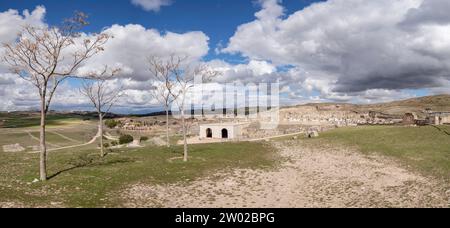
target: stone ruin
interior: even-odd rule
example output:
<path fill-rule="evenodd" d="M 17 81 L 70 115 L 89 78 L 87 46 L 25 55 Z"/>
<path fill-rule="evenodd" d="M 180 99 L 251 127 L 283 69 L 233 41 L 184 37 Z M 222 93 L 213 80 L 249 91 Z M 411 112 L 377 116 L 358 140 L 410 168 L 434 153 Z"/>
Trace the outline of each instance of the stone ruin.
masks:
<path fill-rule="evenodd" d="M 311 130 L 313 131 L 309 131 L 306 136 L 308 137 L 306 138 L 315 138 L 319 137 L 319 132 L 317 131 Z"/>
<path fill-rule="evenodd" d="M 308 106 L 302 106 L 304 107 L 299 107 L 283 109 L 280 112 L 280 118 L 282 122 L 299 124 L 306 125 L 334 125 L 339 127 L 346 126 L 355 126 L 361 124 L 366 124 L 368 121 L 368 115 L 362 115 L 356 112 L 340 110 L 321 110 L 316 107 Z"/>
<path fill-rule="evenodd" d="M 305 106 L 282 109 L 280 112 L 280 120 L 285 123 L 306 125 L 315 126 L 327 126 L 332 125 L 336 127 L 342 127 L 364 125 L 388 125 L 397 124 L 402 122 L 402 116 L 373 111 L 353 111 L 350 107 L 337 105 L 317 106 L 312 106 L 309 105 Z"/>
<path fill-rule="evenodd" d="M 4 145 L 3 147 L 3 151 L 6 152 L 10 152 L 14 153 L 15 152 L 21 152 L 25 151 L 25 148 L 21 146 L 21 145 L 17 143 L 18 144 Z"/>

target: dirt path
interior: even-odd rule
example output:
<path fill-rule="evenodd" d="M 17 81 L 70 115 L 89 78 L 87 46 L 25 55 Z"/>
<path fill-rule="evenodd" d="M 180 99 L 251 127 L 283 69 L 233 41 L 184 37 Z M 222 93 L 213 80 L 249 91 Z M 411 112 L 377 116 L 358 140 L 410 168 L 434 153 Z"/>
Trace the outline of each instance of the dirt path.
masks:
<path fill-rule="evenodd" d="M 100 131 L 98 131 L 96 135 L 88 142 L 87 143 L 74 145 L 62 147 L 55 148 L 51 149 L 47 149 L 48 152 L 60 151 L 60 150 L 76 148 L 90 145 L 96 142 L 96 141 L 100 136 Z M 28 131 L 28 134 L 32 137 L 36 138 L 38 141 L 39 139 L 35 137 L 30 133 Z M 40 153 L 40 151 L 31 151 L 33 152 L 28 152 L 31 153 Z M 47 142 L 48 145 L 52 145 L 51 144 Z"/>
<path fill-rule="evenodd" d="M 119 137 L 115 137 L 111 135 L 107 132 L 104 134 L 104 136 L 106 139 L 115 141 L 119 140 Z"/>
<path fill-rule="evenodd" d="M 230 140 L 222 139 L 201 139 L 198 137 L 194 137 L 192 138 L 188 138 L 188 144 L 192 145 L 197 144 L 206 144 L 221 143 L 230 142 Z M 294 133 L 279 135 L 261 138 L 251 139 L 243 139 L 239 141 L 241 142 L 251 142 L 266 141 L 274 139 L 285 138 L 283 137 L 297 136 L 305 134 L 305 132 L 296 132 L 298 133 Z M 180 140 L 176 143 L 179 145 L 183 145 L 185 141 L 181 140 Z"/>
<path fill-rule="evenodd" d="M 50 131 L 48 132 L 59 136 L 69 141 L 76 143 L 81 143 L 81 141 L 74 139 L 73 139 L 62 134 L 54 131 Z"/>
<path fill-rule="evenodd" d="M 331 145 L 311 146 L 308 142 L 292 140 L 288 142 L 275 143 L 285 161 L 279 167 L 271 171 L 255 170 L 242 170 L 226 171 L 186 184 L 177 184 L 160 186 L 138 185 L 131 186 L 122 193 L 127 207 L 192 207 L 196 208 L 211 207 L 287 207 L 291 208 L 308 207 L 450 207 L 450 189 L 448 183 L 441 183 L 428 177 L 424 177 L 406 170 L 390 159 L 379 157 L 367 157 L 354 150 L 343 148 L 337 148 Z"/>
<path fill-rule="evenodd" d="M 40 142 L 40 139 L 32 134 L 30 131 L 26 131 L 26 132 L 31 138 L 32 139 L 38 142 Z M 47 142 L 46 144 L 53 147 L 57 148 L 59 147 L 58 145 Z"/>

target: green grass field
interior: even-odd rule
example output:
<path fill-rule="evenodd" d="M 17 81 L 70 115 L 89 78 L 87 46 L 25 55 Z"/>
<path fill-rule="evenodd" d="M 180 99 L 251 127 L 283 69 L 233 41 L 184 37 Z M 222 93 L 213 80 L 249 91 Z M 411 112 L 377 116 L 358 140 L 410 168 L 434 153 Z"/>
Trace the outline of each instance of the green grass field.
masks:
<path fill-rule="evenodd" d="M 24 147 L 32 146 L 36 146 L 40 143 L 39 142 L 32 139 L 27 133 L 23 132 L 1 132 L 0 135 L 0 152 L 3 152 L 2 146 L 5 145 L 11 144 L 20 143 L 20 145 Z"/>
<path fill-rule="evenodd" d="M 49 149 L 82 144 L 90 141 L 97 134 L 97 122 L 92 120 L 88 121 L 77 118 L 73 118 L 71 115 L 66 117 L 55 117 L 47 127 L 47 141 Z M 7 152 L 3 150 L 3 146 L 7 145 L 20 144 L 20 146 L 24 147 L 26 152 L 32 151 L 32 147 L 39 146 L 39 128 L 36 124 L 40 122 L 34 116 L 32 120 L 28 120 L 24 115 L 10 114 L 6 115 L 2 113 L 0 119 L 14 119 L 13 123 L 8 121 L 6 126 L 0 126 L 0 152 Z M 23 116 L 24 120 L 20 120 Z"/>
<path fill-rule="evenodd" d="M 38 127 L 40 124 L 40 117 L 38 113 L 0 113 L 0 120 L 2 128 L 19 128 Z M 69 125 L 73 123 L 82 121 L 88 117 L 83 117 L 78 115 L 58 114 L 48 114 L 46 121 L 48 126 L 60 126 Z"/>
<path fill-rule="evenodd" d="M 343 128 L 324 133 L 317 140 L 325 140 L 337 143 L 341 143 L 352 146 L 356 146 L 361 152 L 368 154 L 373 153 L 377 153 L 395 158 L 404 164 L 427 174 L 431 174 L 437 177 L 450 180 L 450 126 L 439 126 L 439 128 L 431 126 L 421 127 L 396 127 L 370 126 L 372 127 Z"/>
<path fill-rule="evenodd" d="M 116 193 L 133 183 L 148 183 L 159 184 L 189 181 L 225 168 L 260 168 L 271 167 L 275 161 L 273 150 L 269 145 L 257 143 L 230 143 L 218 145 L 196 145 L 190 146 L 190 160 L 187 164 L 181 161 L 181 147 L 176 147 L 169 149 L 162 147 L 151 147 L 136 149 L 119 149 L 102 159 L 98 156 L 98 151 L 90 148 L 81 148 L 65 151 L 50 153 L 49 162 L 49 173 L 53 177 L 46 183 L 31 183 L 38 175 L 38 155 L 23 153 L 0 153 L 0 202 L 24 202 L 28 206 L 52 206 L 51 202 L 57 202 L 70 207 L 120 207 L 122 202 Z"/>

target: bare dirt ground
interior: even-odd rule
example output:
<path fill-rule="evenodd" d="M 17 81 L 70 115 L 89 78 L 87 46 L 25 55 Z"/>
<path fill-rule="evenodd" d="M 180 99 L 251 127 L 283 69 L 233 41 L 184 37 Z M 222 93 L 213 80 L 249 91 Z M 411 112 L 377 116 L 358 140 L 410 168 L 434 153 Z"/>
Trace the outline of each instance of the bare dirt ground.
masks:
<path fill-rule="evenodd" d="M 198 208 L 211 207 L 215 208 L 230 207 L 245 207 L 249 208 L 260 207 L 286 207 L 291 208 L 314 207 L 450 207 L 450 189 L 449 184 L 430 177 L 426 177 L 403 168 L 393 160 L 378 156 L 366 156 L 352 149 L 323 144 L 313 146 L 307 141 L 292 140 L 288 142 L 274 142 L 284 160 L 278 167 L 272 170 L 241 170 L 223 171 L 193 182 L 154 186 L 140 184 L 132 186 L 122 192 L 122 196 L 126 207 L 191 207 Z"/>

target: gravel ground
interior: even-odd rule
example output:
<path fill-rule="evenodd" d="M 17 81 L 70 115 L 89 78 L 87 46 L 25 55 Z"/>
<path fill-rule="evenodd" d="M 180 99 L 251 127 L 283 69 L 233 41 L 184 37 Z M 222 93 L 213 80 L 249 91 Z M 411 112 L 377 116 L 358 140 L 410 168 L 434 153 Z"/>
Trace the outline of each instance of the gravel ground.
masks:
<path fill-rule="evenodd" d="M 186 207 L 203 208 L 243 207 L 248 208 L 261 207 L 265 208 L 282 207 L 294 208 L 315 207 L 450 207 L 450 184 L 409 171 L 390 159 L 377 156 L 366 156 L 352 149 L 323 144 L 313 146 L 307 141 L 292 141 L 274 144 L 278 149 L 283 161 L 278 167 L 272 170 L 255 170 L 241 169 L 230 171 L 223 171 L 193 182 L 154 186 L 139 184 L 130 187 L 121 193 L 126 207 L 173 207 L 182 208 Z"/>

